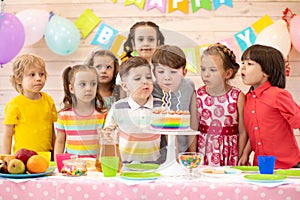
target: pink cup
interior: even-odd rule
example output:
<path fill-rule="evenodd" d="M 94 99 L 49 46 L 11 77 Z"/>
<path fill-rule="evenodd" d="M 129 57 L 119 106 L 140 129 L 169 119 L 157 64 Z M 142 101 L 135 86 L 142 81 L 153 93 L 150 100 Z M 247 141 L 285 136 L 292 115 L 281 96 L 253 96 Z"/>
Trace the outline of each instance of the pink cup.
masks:
<path fill-rule="evenodd" d="M 72 154 L 56 154 L 56 160 L 58 171 L 61 172 L 61 170 L 64 164 L 63 163 L 64 160 L 67 160 L 71 158 Z"/>

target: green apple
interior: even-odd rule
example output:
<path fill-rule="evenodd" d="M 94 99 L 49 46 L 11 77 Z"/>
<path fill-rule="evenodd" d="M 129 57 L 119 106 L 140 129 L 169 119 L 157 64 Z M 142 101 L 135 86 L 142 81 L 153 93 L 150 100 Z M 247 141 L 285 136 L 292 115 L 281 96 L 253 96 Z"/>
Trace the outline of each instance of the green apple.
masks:
<path fill-rule="evenodd" d="M 24 173 L 26 168 L 25 169 L 25 164 L 20 160 L 15 158 L 15 159 L 10 160 L 10 163 L 9 161 L 7 169 L 10 174 L 22 174 Z"/>

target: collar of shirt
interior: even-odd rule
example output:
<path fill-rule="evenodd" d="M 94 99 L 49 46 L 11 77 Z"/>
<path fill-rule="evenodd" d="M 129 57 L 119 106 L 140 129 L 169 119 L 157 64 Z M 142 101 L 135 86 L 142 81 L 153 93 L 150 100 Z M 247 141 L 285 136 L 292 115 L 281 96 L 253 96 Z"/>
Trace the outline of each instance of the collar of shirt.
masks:
<path fill-rule="evenodd" d="M 257 96 L 259 96 L 266 90 L 271 87 L 271 85 L 269 81 L 267 81 L 260 86 L 254 90 L 253 91 L 253 87 L 250 87 L 249 92 L 252 96 L 253 94 Z"/>
<path fill-rule="evenodd" d="M 129 105 L 132 110 L 136 110 L 142 108 L 152 109 L 153 107 L 153 97 L 154 96 L 150 95 L 146 103 L 147 104 L 145 104 L 142 106 L 138 104 L 133 100 L 131 96 L 129 98 L 128 96 L 128 101 Z"/>

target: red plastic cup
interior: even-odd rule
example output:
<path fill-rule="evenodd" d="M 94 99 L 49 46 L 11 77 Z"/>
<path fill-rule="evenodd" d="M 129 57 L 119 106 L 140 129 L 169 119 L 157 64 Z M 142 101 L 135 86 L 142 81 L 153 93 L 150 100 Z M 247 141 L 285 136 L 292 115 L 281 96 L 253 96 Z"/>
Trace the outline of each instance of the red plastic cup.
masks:
<path fill-rule="evenodd" d="M 70 159 L 72 155 L 73 154 L 56 154 L 56 161 L 58 170 L 60 173 L 63 166 L 64 166 L 63 161 L 66 160 Z"/>

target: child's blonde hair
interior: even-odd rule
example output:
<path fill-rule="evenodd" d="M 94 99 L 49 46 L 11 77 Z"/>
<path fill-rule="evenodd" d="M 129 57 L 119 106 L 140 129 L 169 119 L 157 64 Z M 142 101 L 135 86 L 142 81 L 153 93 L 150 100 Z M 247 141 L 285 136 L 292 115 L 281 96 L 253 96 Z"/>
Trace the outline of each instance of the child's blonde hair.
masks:
<path fill-rule="evenodd" d="M 12 68 L 13 74 L 10 79 L 11 82 L 16 91 L 20 93 L 23 93 L 23 89 L 21 83 L 22 82 L 25 70 L 31 68 L 29 67 L 37 66 L 41 68 L 45 71 L 45 77 L 47 80 L 47 75 L 46 66 L 45 62 L 43 58 L 37 55 L 33 54 L 26 54 L 19 56 L 14 62 Z"/>

